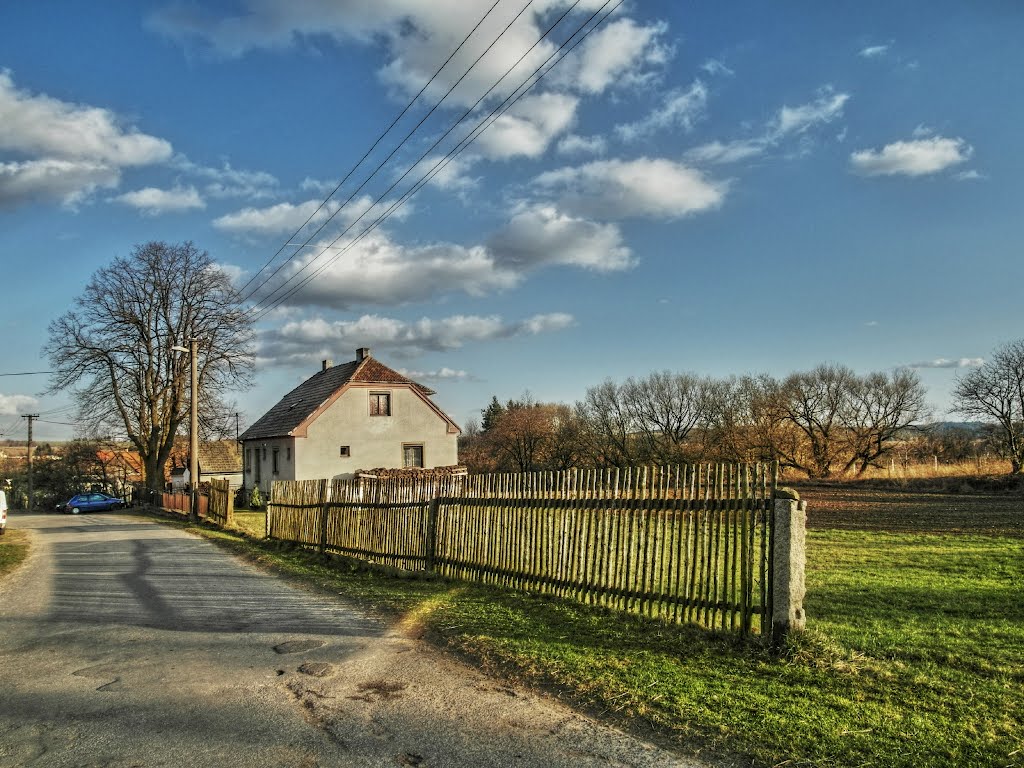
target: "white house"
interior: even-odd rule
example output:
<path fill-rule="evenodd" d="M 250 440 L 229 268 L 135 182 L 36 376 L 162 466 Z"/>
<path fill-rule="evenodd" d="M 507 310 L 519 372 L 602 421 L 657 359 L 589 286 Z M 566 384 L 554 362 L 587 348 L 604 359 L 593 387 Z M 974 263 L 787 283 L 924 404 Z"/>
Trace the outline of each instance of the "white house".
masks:
<path fill-rule="evenodd" d="M 319 372 L 290 392 L 239 437 L 243 445 L 244 486 L 259 486 L 266 494 L 273 480 L 297 480 L 352 477 L 358 469 L 415 467 L 430 468 L 457 464 L 459 426 L 430 399 L 434 392 L 376 361 L 367 348 L 359 348 L 354 361 L 335 366 L 325 359 Z"/>

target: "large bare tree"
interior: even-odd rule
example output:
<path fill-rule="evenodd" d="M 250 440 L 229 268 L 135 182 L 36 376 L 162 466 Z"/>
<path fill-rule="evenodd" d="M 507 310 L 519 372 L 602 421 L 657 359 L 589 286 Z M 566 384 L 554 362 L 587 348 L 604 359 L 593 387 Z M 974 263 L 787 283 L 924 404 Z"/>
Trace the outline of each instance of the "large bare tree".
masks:
<path fill-rule="evenodd" d="M 190 357 L 171 350 L 172 346 L 187 346 L 191 338 L 198 339 L 199 405 L 201 428 L 209 435 L 225 435 L 226 411 L 222 398 L 229 390 L 245 388 L 250 381 L 253 357 L 251 323 L 228 276 L 202 251 L 189 242 L 178 244 L 151 242 L 135 247 L 129 256 L 116 258 L 113 263 L 95 273 L 76 301 L 75 307 L 49 325 L 49 340 L 44 349 L 53 369 L 50 391 L 72 390 L 77 400 L 79 421 L 93 434 L 124 434 L 139 453 L 144 465 L 147 487 L 161 488 L 164 468 L 180 425 L 187 420 L 190 392 Z"/>
<path fill-rule="evenodd" d="M 1024 340 L 1018 340 L 998 348 L 989 360 L 958 380 L 954 389 L 954 409 L 969 418 L 976 418 L 996 425 L 1000 436 L 1003 449 L 1010 461 L 1012 474 L 1021 473 L 1024 468 Z"/>

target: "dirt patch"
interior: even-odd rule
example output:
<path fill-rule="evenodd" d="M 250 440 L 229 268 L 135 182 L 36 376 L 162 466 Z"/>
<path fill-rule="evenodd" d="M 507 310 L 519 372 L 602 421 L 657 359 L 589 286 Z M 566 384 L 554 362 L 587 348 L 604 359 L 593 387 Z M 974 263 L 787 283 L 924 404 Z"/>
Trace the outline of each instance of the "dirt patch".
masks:
<path fill-rule="evenodd" d="M 987 494 L 950 494 L 825 484 L 800 484 L 799 490 L 808 507 L 808 528 L 823 530 L 833 529 L 933 533 L 962 533 L 1024 537 L 1024 496 Z"/>
<path fill-rule="evenodd" d="M 390 682 L 382 680 L 377 680 L 360 684 L 356 687 L 360 694 L 346 697 L 353 700 L 360 700 L 369 703 L 392 700 L 400 697 L 402 693 L 408 686 L 406 683 Z"/>
<path fill-rule="evenodd" d="M 300 653 L 318 648 L 324 645 L 324 641 L 312 640 L 301 640 L 299 641 L 290 641 L 274 646 L 273 650 L 279 654 L 291 654 Z"/>
<path fill-rule="evenodd" d="M 334 673 L 333 665 L 326 663 L 318 663 L 308 662 L 301 665 L 298 669 L 300 673 L 315 677 L 327 677 Z"/>

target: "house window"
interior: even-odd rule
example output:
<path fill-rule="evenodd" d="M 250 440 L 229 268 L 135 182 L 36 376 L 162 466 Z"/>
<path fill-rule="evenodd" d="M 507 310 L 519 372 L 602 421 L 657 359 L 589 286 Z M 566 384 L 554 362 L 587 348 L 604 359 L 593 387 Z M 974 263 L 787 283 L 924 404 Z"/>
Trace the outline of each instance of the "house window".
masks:
<path fill-rule="evenodd" d="M 245 456 L 245 473 L 251 473 L 251 449 L 246 449 L 244 456 Z"/>
<path fill-rule="evenodd" d="M 267 457 L 267 453 L 266 448 L 264 445 L 262 448 L 262 460 L 265 461 Z"/>
<path fill-rule="evenodd" d="M 340 457 L 350 457 L 350 446 L 346 445 L 342 445 L 340 448 Z"/>
<path fill-rule="evenodd" d="M 276 446 L 272 451 L 272 470 L 273 474 L 279 474 L 279 450 Z"/>
<path fill-rule="evenodd" d="M 370 416 L 391 416 L 391 402 L 390 393 L 370 393 Z"/>
<path fill-rule="evenodd" d="M 423 449 L 423 445 L 403 445 L 403 468 L 424 468 Z"/>
<path fill-rule="evenodd" d="M 286 461 L 290 462 L 291 460 L 291 446 L 287 446 L 286 449 Z"/>

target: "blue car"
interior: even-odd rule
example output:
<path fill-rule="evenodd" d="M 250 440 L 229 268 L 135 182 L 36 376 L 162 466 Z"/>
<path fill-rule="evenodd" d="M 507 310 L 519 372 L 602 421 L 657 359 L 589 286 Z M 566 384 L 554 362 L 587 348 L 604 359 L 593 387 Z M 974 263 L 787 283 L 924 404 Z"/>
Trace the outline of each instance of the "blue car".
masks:
<path fill-rule="evenodd" d="M 64 507 L 65 513 L 78 514 L 87 512 L 104 511 L 120 508 L 123 504 L 122 500 L 102 493 L 89 493 L 73 496 Z"/>

